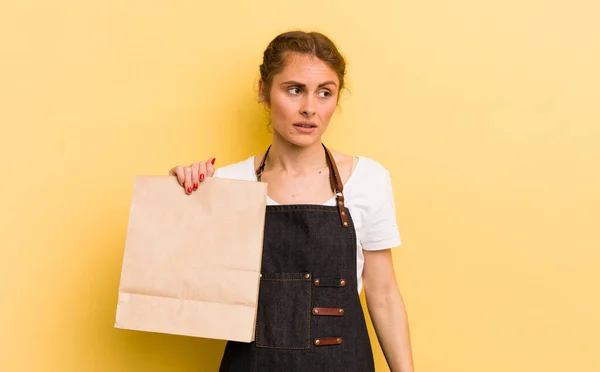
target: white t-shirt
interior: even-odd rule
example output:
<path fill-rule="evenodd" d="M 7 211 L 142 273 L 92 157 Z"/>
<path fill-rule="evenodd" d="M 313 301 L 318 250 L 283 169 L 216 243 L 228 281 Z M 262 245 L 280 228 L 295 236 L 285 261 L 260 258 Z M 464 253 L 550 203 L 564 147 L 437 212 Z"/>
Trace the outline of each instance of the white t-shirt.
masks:
<path fill-rule="evenodd" d="M 357 267 L 358 293 L 362 291 L 362 275 L 364 264 L 364 257 L 363 250 L 373 251 L 397 247 L 401 245 L 399 231 L 396 220 L 396 213 L 391 181 L 389 173 L 379 162 L 366 157 L 358 157 L 358 161 L 354 170 L 344 186 L 345 206 L 349 209 L 355 228 L 357 239 Z M 254 166 L 254 156 L 240 162 L 219 168 L 215 172 L 214 177 L 251 181 L 257 181 Z M 335 195 L 323 205 L 336 206 Z M 267 196 L 267 205 L 276 205 L 278 204 Z"/>

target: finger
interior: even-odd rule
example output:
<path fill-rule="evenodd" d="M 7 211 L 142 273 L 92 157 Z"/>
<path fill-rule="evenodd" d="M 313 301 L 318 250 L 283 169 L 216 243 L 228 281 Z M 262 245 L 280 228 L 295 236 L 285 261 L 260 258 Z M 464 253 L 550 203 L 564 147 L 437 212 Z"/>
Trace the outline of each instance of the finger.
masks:
<path fill-rule="evenodd" d="M 206 162 L 202 161 L 200 162 L 199 163 L 199 178 L 201 182 L 204 181 L 204 180 L 206 176 Z"/>
<path fill-rule="evenodd" d="M 192 190 L 192 172 L 191 167 L 186 167 L 185 170 L 185 178 L 184 187 L 186 191 L 187 194 L 191 194 Z"/>
<path fill-rule="evenodd" d="M 197 190 L 198 189 L 199 181 L 199 164 L 197 163 L 193 163 L 191 166 L 191 174 L 192 186 L 193 190 Z"/>
<path fill-rule="evenodd" d="M 169 175 L 175 175 L 180 185 L 183 186 L 184 184 L 185 179 L 184 170 L 182 166 L 175 166 L 177 167 L 173 167 L 169 172 Z"/>
<path fill-rule="evenodd" d="M 212 158 L 208 160 L 206 164 L 207 168 L 207 172 L 206 176 L 208 177 L 212 177 L 214 175 L 215 171 L 215 167 L 214 166 L 216 158 Z"/>

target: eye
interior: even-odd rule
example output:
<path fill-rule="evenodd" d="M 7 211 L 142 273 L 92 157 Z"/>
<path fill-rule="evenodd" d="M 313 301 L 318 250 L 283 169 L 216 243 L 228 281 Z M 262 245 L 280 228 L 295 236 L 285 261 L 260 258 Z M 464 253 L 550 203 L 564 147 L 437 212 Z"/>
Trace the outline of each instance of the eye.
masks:
<path fill-rule="evenodd" d="M 297 87 L 290 87 L 288 90 L 288 92 L 294 95 L 300 94 L 301 92 L 301 88 Z"/>
<path fill-rule="evenodd" d="M 330 96 L 331 96 L 331 92 L 327 90 L 323 90 L 325 91 L 320 91 L 318 94 L 319 97 L 322 98 L 326 98 Z"/>

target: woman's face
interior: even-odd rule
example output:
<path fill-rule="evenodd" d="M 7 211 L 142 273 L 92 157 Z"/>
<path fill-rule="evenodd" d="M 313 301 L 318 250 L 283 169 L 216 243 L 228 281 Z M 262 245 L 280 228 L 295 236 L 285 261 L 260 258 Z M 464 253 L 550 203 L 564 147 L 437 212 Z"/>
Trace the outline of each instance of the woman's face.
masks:
<path fill-rule="evenodd" d="M 301 147 L 306 147 L 321 141 L 321 137 L 327 128 L 331 118 L 337 106 L 339 89 L 339 80 L 336 72 L 321 60 L 313 56 L 302 54 L 290 54 L 287 58 L 287 63 L 284 69 L 273 77 L 269 100 L 262 95 L 261 100 L 270 107 L 272 125 L 274 130 L 274 135 L 279 137 L 294 145 Z M 261 81 L 261 92 L 265 92 Z"/>

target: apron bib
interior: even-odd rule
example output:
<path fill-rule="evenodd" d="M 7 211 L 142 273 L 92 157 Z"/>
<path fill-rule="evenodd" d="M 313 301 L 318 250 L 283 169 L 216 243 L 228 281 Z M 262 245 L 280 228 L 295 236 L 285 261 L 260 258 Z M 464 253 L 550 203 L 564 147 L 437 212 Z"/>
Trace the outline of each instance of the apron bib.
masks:
<path fill-rule="evenodd" d="M 266 206 L 264 240 L 255 339 L 253 343 L 227 342 L 219 372 L 281 371 L 334 372 L 367 372 L 374 371 L 373 357 L 367 328 L 357 289 L 357 244 L 354 226 L 348 209 L 344 207 L 343 185 L 333 158 L 328 149 L 324 147 L 329 169 L 332 188 L 337 197 L 337 206 L 309 205 L 286 205 Z M 256 174 L 259 181 L 265 164 L 268 149 Z"/>

